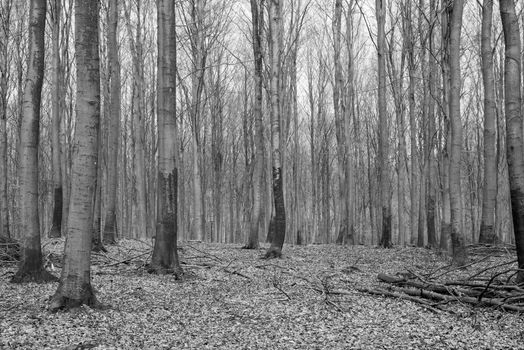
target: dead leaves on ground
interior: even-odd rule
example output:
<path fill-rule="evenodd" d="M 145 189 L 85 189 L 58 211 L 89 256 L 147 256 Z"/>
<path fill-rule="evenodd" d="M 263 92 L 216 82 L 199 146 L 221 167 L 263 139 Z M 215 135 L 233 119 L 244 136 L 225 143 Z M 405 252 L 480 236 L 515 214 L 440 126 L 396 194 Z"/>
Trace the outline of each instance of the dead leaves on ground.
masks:
<path fill-rule="evenodd" d="M 363 288 L 373 289 L 382 285 L 375 276 L 380 272 L 392 275 L 407 271 L 420 275 L 427 273 L 441 274 L 451 269 L 443 258 L 428 250 L 412 248 L 384 250 L 366 247 L 345 247 L 330 245 L 299 247 L 285 246 L 283 259 L 267 260 L 259 259 L 264 251 L 243 250 L 233 245 L 192 243 L 181 245 L 180 256 L 185 273 L 182 280 L 177 280 L 171 275 L 159 276 L 147 274 L 144 267 L 150 258 L 151 242 L 126 241 L 108 248 L 110 252 L 93 254 L 92 277 L 98 300 L 111 307 L 104 310 L 93 310 L 85 306 L 73 312 L 52 314 L 46 310 L 48 299 L 55 291 L 56 284 L 36 285 L 14 285 L 7 282 L 15 267 L 1 267 L 0 272 L 0 348 L 55 349 L 95 348 L 102 349 L 182 348 L 203 349 L 314 349 L 385 348 L 389 349 L 428 348 L 517 348 L 523 340 L 523 322 L 518 314 L 458 304 L 448 305 L 454 312 L 431 312 L 422 305 L 412 301 L 359 292 Z M 46 245 L 46 254 L 60 254 L 63 245 L 55 243 Z M 507 254 L 484 260 L 486 264 L 506 260 Z M 56 275 L 60 271 L 60 261 L 53 255 L 52 260 Z M 468 267 L 467 274 L 482 269 L 483 263 Z M 465 271 L 449 271 L 444 277 L 459 275 Z"/>

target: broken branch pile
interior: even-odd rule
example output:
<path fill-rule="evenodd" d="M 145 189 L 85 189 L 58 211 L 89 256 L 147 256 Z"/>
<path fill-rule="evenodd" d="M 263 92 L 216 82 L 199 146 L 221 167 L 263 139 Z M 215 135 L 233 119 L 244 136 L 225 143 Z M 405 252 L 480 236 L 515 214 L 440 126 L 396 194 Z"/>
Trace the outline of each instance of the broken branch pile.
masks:
<path fill-rule="evenodd" d="M 402 277 L 391 276 L 386 274 L 378 274 L 377 278 L 381 281 L 388 284 L 388 288 L 367 289 L 361 291 L 373 294 L 381 294 L 387 296 L 405 299 L 416 302 L 430 308 L 441 309 L 443 305 L 453 302 L 457 302 L 477 306 L 492 307 L 501 309 L 507 311 L 520 312 L 524 312 L 524 287 L 509 283 L 510 277 L 504 281 L 500 277 L 510 274 L 512 275 L 518 270 L 514 269 L 509 269 L 502 272 L 497 273 L 490 278 L 486 283 L 481 283 L 468 279 L 460 281 L 440 282 L 432 280 L 426 280 L 421 277 L 410 274 L 403 274 Z"/>

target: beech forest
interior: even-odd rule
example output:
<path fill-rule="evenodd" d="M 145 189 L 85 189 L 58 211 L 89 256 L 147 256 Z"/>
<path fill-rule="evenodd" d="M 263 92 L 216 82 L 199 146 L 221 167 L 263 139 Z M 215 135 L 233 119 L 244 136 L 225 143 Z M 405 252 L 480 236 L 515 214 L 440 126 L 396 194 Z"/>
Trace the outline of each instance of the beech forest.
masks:
<path fill-rule="evenodd" d="M 524 271 L 524 4 L 513 0 L 0 0 L 0 349 L 515 349 L 524 347 Z"/>

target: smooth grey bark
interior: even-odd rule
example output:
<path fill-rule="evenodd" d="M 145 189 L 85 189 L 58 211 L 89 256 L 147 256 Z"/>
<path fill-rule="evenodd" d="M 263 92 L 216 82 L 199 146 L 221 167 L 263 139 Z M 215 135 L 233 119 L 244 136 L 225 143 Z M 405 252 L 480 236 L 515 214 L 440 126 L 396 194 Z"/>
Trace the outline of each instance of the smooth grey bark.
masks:
<path fill-rule="evenodd" d="M 518 262 L 519 271 L 517 275 L 517 283 L 524 283 L 524 158 L 523 125 L 521 87 L 521 48 L 520 29 L 515 9 L 515 4 L 513 0 L 500 0 L 500 12 L 503 28 L 505 44 L 504 77 L 504 99 L 506 126 L 506 149 L 510 189 L 512 218 Z"/>
<path fill-rule="evenodd" d="M 449 249 L 449 241 L 451 234 L 451 217 L 450 198 L 449 175 L 449 159 L 451 142 L 450 141 L 450 116 L 449 105 L 450 83 L 449 49 L 450 39 L 450 22 L 451 0 L 442 0 L 441 22 L 442 40 L 441 60 L 442 80 L 442 110 L 444 122 L 442 126 L 443 130 L 444 146 L 442 150 L 441 159 L 442 168 L 441 169 L 442 214 L 441 221 L 440 244 L 440 249 L 446 251 Z"/>
<path fill-rule="evenodd" d="M 178 278 L 183 272 L 179 262 L 177 249 L 178 199 L 178 136 L 176 114 L 176 33 L 175 10 L 174 2 L 170 0 L 158 0 L 157 5 L 157 14 L 158 22 L 157 26 L 158 44 L 157 106 L 159 131 L 158 136 L 159 141 L 157 203 L 158 207 L 157 216 L 157 230 L 152 259 L 149 270 L 156 273 L 174 273 Z"/>
<path fill-rule="evenodd" d="M 27 73 L 23 94 L 22 117 L 20 135 L 19 158 L 19 170 L 20 192 L 19 202 L 21 222 L 20 229 L 23 236 L 21 243 L 21 258 L 18 270 L 12 278 L 12 282 L 43 282 L 57 279 L 43 268 L 41 247 L 39 209 L 38 163 L 39 159 L 38 154 L 40 123 L 41 109 L 40 110 L 42 88 L 44 73 L 44 64 L 45 48 L 44 41 L 46 10 L 46 0 L 32 0 L 30 4 L 28 50 Z"/>
<path fill-rule="evenodd" d="M 484 0 L 482 10 L 481 49 L 482 69 L 482 73 L 484 89 L 484 164 L 484 176 L 482 210 L 482 215 L 479 238 L 479 243 L 496 243 L 498 239 L 495 230 L 495 204 L 497 193 L 497 172 L 496 149 L 496 136 L 497 132 L 496 117 L 496 106 L 494 69 L 492 46 L 491 42 L 492 38 L 493 4 L 493 0 Z"/>
<path fill-rule="evenodd" d="M 91 284 L 90 268 L 91 246 L 93 227 L 93 203 L 94 189 L 96 185 L 100 113 L 100 81 L 98 24 L 99 20 L 99 0 L 75 0 L 75 46 L 77 61 L 76 120 L 74 142 L 75 146 L 72 162 L 71 189 L 64 262 L 59 285 L 50 303 L 50 310 L 55 311 L 59 309 L 77 307 L 83 304 L 95 306 L 97 302 Z"/>
<path fill-rule="evenodd" d="M 263 60 L 262 51 L 261 32 L 264 25 L 264 1 L 251 0 L 252 24 L 252 43 L 254 59 L 254 92 L 255 96 L 253 104 L 253 113 L 255 134 L 254 141 L 255 153 L 252 178 L 253 186 L 253 205 L 251 213 L 248 242 L 246 243 L 245 248 L 250 249 L 255 249 L 259 247 L 260 223 L 262 210 L 263 188 L 263 170 L 265 149 L 264 144 L 264 132 L 262 112 L 263 86 Z"/>
<path fill-rule="evenodd" d="M 8 181 L 8 162 L 7 153 L 8 149 L 7 134 L 7 100 L 9 73 L 8 64 L 8 46 L 10 34 L 11 12 L 12 4 L 11 0 L 1 1 L 0 16 L 0 238 L 9 239 L 10 237 L 9 221 L 8 198 L 7 185 Z"/>
<path fill-rule="evenodd" d="M 389 136 L 388 127 L 386 103 L 386 98 L 385 41 L 385 18 L 386 0 L 376 0 L 375 7 L 378 28 L 377 37 L 378 73 L 378 114 L 379 118 L 378 133 L 378 170 L 380 194 L 379 214 L 381 225 L 380 231 L 381 231 L 380 245 L 386 248 L 392 247 L 391 236 L 391 210 L 390 203 L 391 199 L 389 181 L 388 170 L 389 144 L 388 140 Z"/>
<path fill-rule="evenodd" d="M 52 226 L 48 236 L 53 237 L 61 237 L 63 205 L 63 194 L 61 156 L 61 148 L 59 136 L 60 132 L 60 100 L 62 92 L 61 81 L 60 38 L 61 0 L 51 0 L 51 6 L 52 42 L 52 96 L 51 127 L 52 174 L 53 192 L 53 205 Z"/>
<path fill-rule="evenodd" d="M 453 253 L 453 263 L 458 266 L 462 266 L 466 264 L 467 258 L 467 254 L 463 229 L 463 214 L 461 180 L 461 157 L 463 138 L 460 103 L 461 80 L 460 59 L 460 45 L 464 0 L 454 0 L 450 20 L 450 41 L 449 48 L 450 82 L 449 106 L 451 129 L 451 136 L 449 174 L 450 197 L 451 219 L 451 238 Z"/>
<path fill-rule="evenodd" d="M 103 235 L 103 243 L 108 244 L 115 244 L 118 232 L 116 210 L 117 195 L 118 163 L 118 154 L 120 135 L 121 101 L 120 97 L 121 93 L 121 80 L 117 38 L 118 20 L 118 0 L 109 0 L 108 26 L 107 41 L 110 88 L 109 107 L 109 114 L 107 140 L 107 197 L 104 228 Z"/>
<path fill-rule="evenodd" d="M 284 202 L 283 179 L 283 166 L 281 156 L 280 124 L 281 120 L 280 98 L 281 90 L 280 71 L 281 59 L 281 38 L 283 34 L 281 25 L 282 17 L 280 0 L 270 0 L 269 12 L 271 37 L 271 55 L 270 59 L 271 65 L 271 79 L 270 83 L 271 103 L 271 142 L 272 164 L 272 184 L 275 213 L 271 220 L 274 232 L 271 244 L 266 253 L 266 258 L 280 257 L 285 238 L 286 228 L 286 216 Z"/>

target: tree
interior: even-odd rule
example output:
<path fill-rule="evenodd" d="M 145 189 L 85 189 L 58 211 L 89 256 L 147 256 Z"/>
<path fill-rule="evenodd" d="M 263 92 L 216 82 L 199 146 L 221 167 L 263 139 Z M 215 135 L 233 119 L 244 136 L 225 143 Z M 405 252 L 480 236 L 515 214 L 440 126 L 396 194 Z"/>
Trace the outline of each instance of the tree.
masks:
<path fill-rule="evenodd" d="M 504 77 L 505 115 L 507 132 L 506 137 L 506 147 L 511 203 L 511 209 L 517 254 L 519 271 L 517 275 L 517 283 L 524 283 L 524 158 L 524 145 L 522 125 L 523 122 L 521 100 L 521 46 L 519 25 L 515 9 L 515 4 L 513 0 L 500 0 L 500 13 L 503 27 L 505 46 Z"/>
<path fill-rule="evenodd" d="M 443 130 L 442 134 L 444 139 L 444 146 L 441 153 L 441 183 L 442 211 L 440 239 L 440 249 L 444 250 L 448 250 L 448 241 L 451 235 L 451 219 L 450 198 L 449 175 L 450 136 L 450 113 L 449 109 L 450 79 L 449 51 L 450 37 L 450 14 L 452 7 L 450 3 L 453 0 L 442 0 L 441 22 L 442 42 L 441 59 L 442 81 L 442 110 L 444 122 L 442 126 Z"/>
<path fill-rule="evenodd" d="M 482 68 L 482 72 L 484 88 L 484 177 L 482 215 L 479 239 L 480 243 L 496 243 L 497 239 L 494 227 L 495 217 L 495 205 L 497 190 L 497 171 L 496 148 L 496 114 L 495 87 L 493 65 L 493 50 L 491 42 L 493 7 L 493 0 L 484 0 L 482 10 L 481 50 Z"/>
<path fill-rule="evenodd" d="M 63 198 L 61 166 L 61 150 L 59 137 L 60 129 L 60 115 L 61 81 L 60 76 L 61 72 L 60 49 L 60 29 L 61 7 L 61 0 L 52 0 L 51 5 L 52 43 L 53 70 L 52 81 L 52 119 L 51 128 L 52 172 L 54 204 L 53 208 L 52 225 L 49 235 L 51 237 L 60 237 L 61 233 L 63 204 Z"/>
<path fill-rule="evenodd" d="M 194 222 L 193 226 L 194 232 L 194 238 L 201 241 L 205 240 L 205 229 L 204 196 L 201 171 L 202 143 L 200 135 L 202 94 L 204 86 L 204 77 L 206 61 L 207 56 L 204 45 L 205 41 L 205 35 L 203 18 L 203 14 L 205 2 L 202 0 L 191 0 L 191 23 L 190 27 L 191 37 L 191 51 L 193 62 L 193 71 L 191 77 L 191 124 L 193 136 L 192 138 L 193 172 L 193 178 Z"/>
<path fill-rule="evenodd" d="M 96 186 L 100 109 L 100 82 L 98 22 L 99 18 L 99 0 L 75 0 L 75 45 L 77 61 L 76 121 L 74 141 L 75 146 L 74 150 L 72 168 L 70 201 L 65 248 L 64 265 L 62 271 L 58 288 L 51 300 L 50 309 L 54 311 L 63 308 L 72 308 L 84 304 L 92 306 L 97 304 L 91 284 L 90 269 L 91 243 L 93 228 L 93 192 Z"/>
<path fill-rule="evenodd" d="M 452 6 L 450 21 L 450 32 L 449 55 L 450 77 L 449 106 L 451 129 L 450 160 L 449 165 L 450 205 L 451 209 L 451 238 L 453 253 L 453 260 L 454 264 L 461 266 L 465 264 L 467 259 L 467 253 L 464 238 L 462 217 L 463 213 L 461 193 L 461 156 L 463 136 L 462 127 L 460 103 L 461 80 L 460 59 L 460 42 L 464 0 L 454 0 Z"/>
<path fill-rule="evenodd" d="M 347 241 L 349 237 L 349 192 L 348 183 L 349 177 L 347 164 L 348 160 L 347 147 L 346 148 L 347 138 L 346 133 L 347 129 L 342 97 L 343 79 L 341 60 L 341 33 L 342 11 L 342 0 L 335 0 L 335 4 L 333 21 L 334 51 L 334 76 L 333 97 L 334 113 L 336 132 L 337 148 L 338 170 L 339 186 L 340 208 L 340 226 L 336 242 L 340 244 Z"/>
<path fill-rule="evenodd" d="M 109 22 L 107 38 L 108 43 L 109 75 L 110 82 L 109 119 L 109 125 L 107 141 L 107 190 L 108 194 L 107 198 L 103 239 L 104 243 L 111 244 L 116 243 L 117 227 L 116 212 L 117 190 L 117 180 L 118 174 L 117 170 L 120 129 L 121 105 L 120 96 L 121 92 L 120 65 L 119 61 L 117 37 L 118 21 L 118 0 L 109 0 Z"/>
<path fill-rule="evenodd" d="M 262 71 L 263 60 L 261 42 L 261 34 L 264 24 L 264 1 L 251 0 L 252 24 L 252 43 L 254 59 L 254 89 L 255 96 L 253 110 L 253 114 L 255 133 L 255 153 L 252 180 L 253 184 L 253 205 L 251 213 L 248 242 L 244 248 L 251 249 L 257 249 L 259 245 L 259 236 L 262 207 L 263 187 L 263 170 L 265 149 L 264 144 L 264 129 L 262 121 L 263 78 Z"/>
<path fill-rule="evenodd" d="M 125 5 L 124 8 L 127 21 L 126 22 L 130 48 L 132 59 L 132 98 L 131 104 L 132 124 L 133 135 L 132 139 L 133 145 L 133 174 L 134 178 L 133 213 L 132 219 L 133 225 L 133 235 L 135 238 L 148 237 L 148 227 L 147 222 L 148 218 L 146 186 L 145 155 L 145 145 L 144 120 L 145 116 L 144 99 L 144 87 L 145 83 L 144 74 L 144 67 L 142 37 L 142 3 L 140 0 L 136 2 L 136 28 L 135 39 L 133 36 L 133 27 L 131 21 L 131 16 L 130 9 Z"/>
<path fill-rule="evenodd" d="M 280 125 L 281 121 L 280 96 L 281 92 L 280 69 L 282 31 L 281 20 L 282 22 L 280 0 L 270 0 L 269 8 L 270 26 L 271 41 L 270 60 L 271 71 L 270 88 L 271 98 L 270 102 L 271 114 L 271 144 L 272 166 L 272 186 L 275 211 L 274 215 L 271 219 L 272 223 L 270 226 L 274 230 L 271 244 L 266 253 L 266 258 L 280 257 L 285 238 L 286 224 L 283 184 L 283 167 L 281 155 Z"/>
<path fill-rule="evenodd" d="M 158 178 L 157 197 L 158 202 L 157 231 L 150 270 L 157 273 L 174 272 L 177 276 L 183 273 L 178 259 L 177 246 L 178 164 L 177 165 L 178 140 L 176 118 L 176 30 L 174 1 L 169 0 L 157 0 L 158 59 L 157 99 L 159 134 Z"/>
<path fill-rule="evenodd" d="M 7 132 L 7 98 L 9 74 L 8 57 L 8 47 L 10 31 L 11 9 L 12 5 L 11 0 L 2 0 L 0 10 L 0 239 L 7 239 L 10 237 L 9 222 L 8 201 L 7 188 L 8 170 L 7 153 L 8 149 Z"/>
<path fill-rule="evenodd" d="M 392 244 L 391 239 L 391 213 L 390 202 L 391 198 L 390 194 L 388 172 L 388 141 L 389 137 L 386 104 L 386 99 L 385 42 L 385 18 L 386 0 L 376 0 L 376 11 L 378 31 L 377 38 L 378 72 L 378 117 L 379 115 L 378 136 L 378 179 L 380 195 L 380 218 L 382 223 L 381 230 L 381 238 L 380 245 L 386 248 L 390 248 Z"/>
<path fill-rule="evenodd" d="M 47 281 L 56 279 L 43 268 L 40 233 L 38 186 L 38 151 L 39 141 L 41 96 L 44 72 L 44 38 L 46 11 L 46 0 L 31 0 L 30 5 L 29 22 L 28 61 L 26 81 L 24 88 L 22 125 L 21 123 L 19 156 L 20 162 L 19 170 L 20 188 L 20 200 L 21 230 L 23 234 L 21 259 L 18 271 L 12 278 L 12 282 Z"/>

